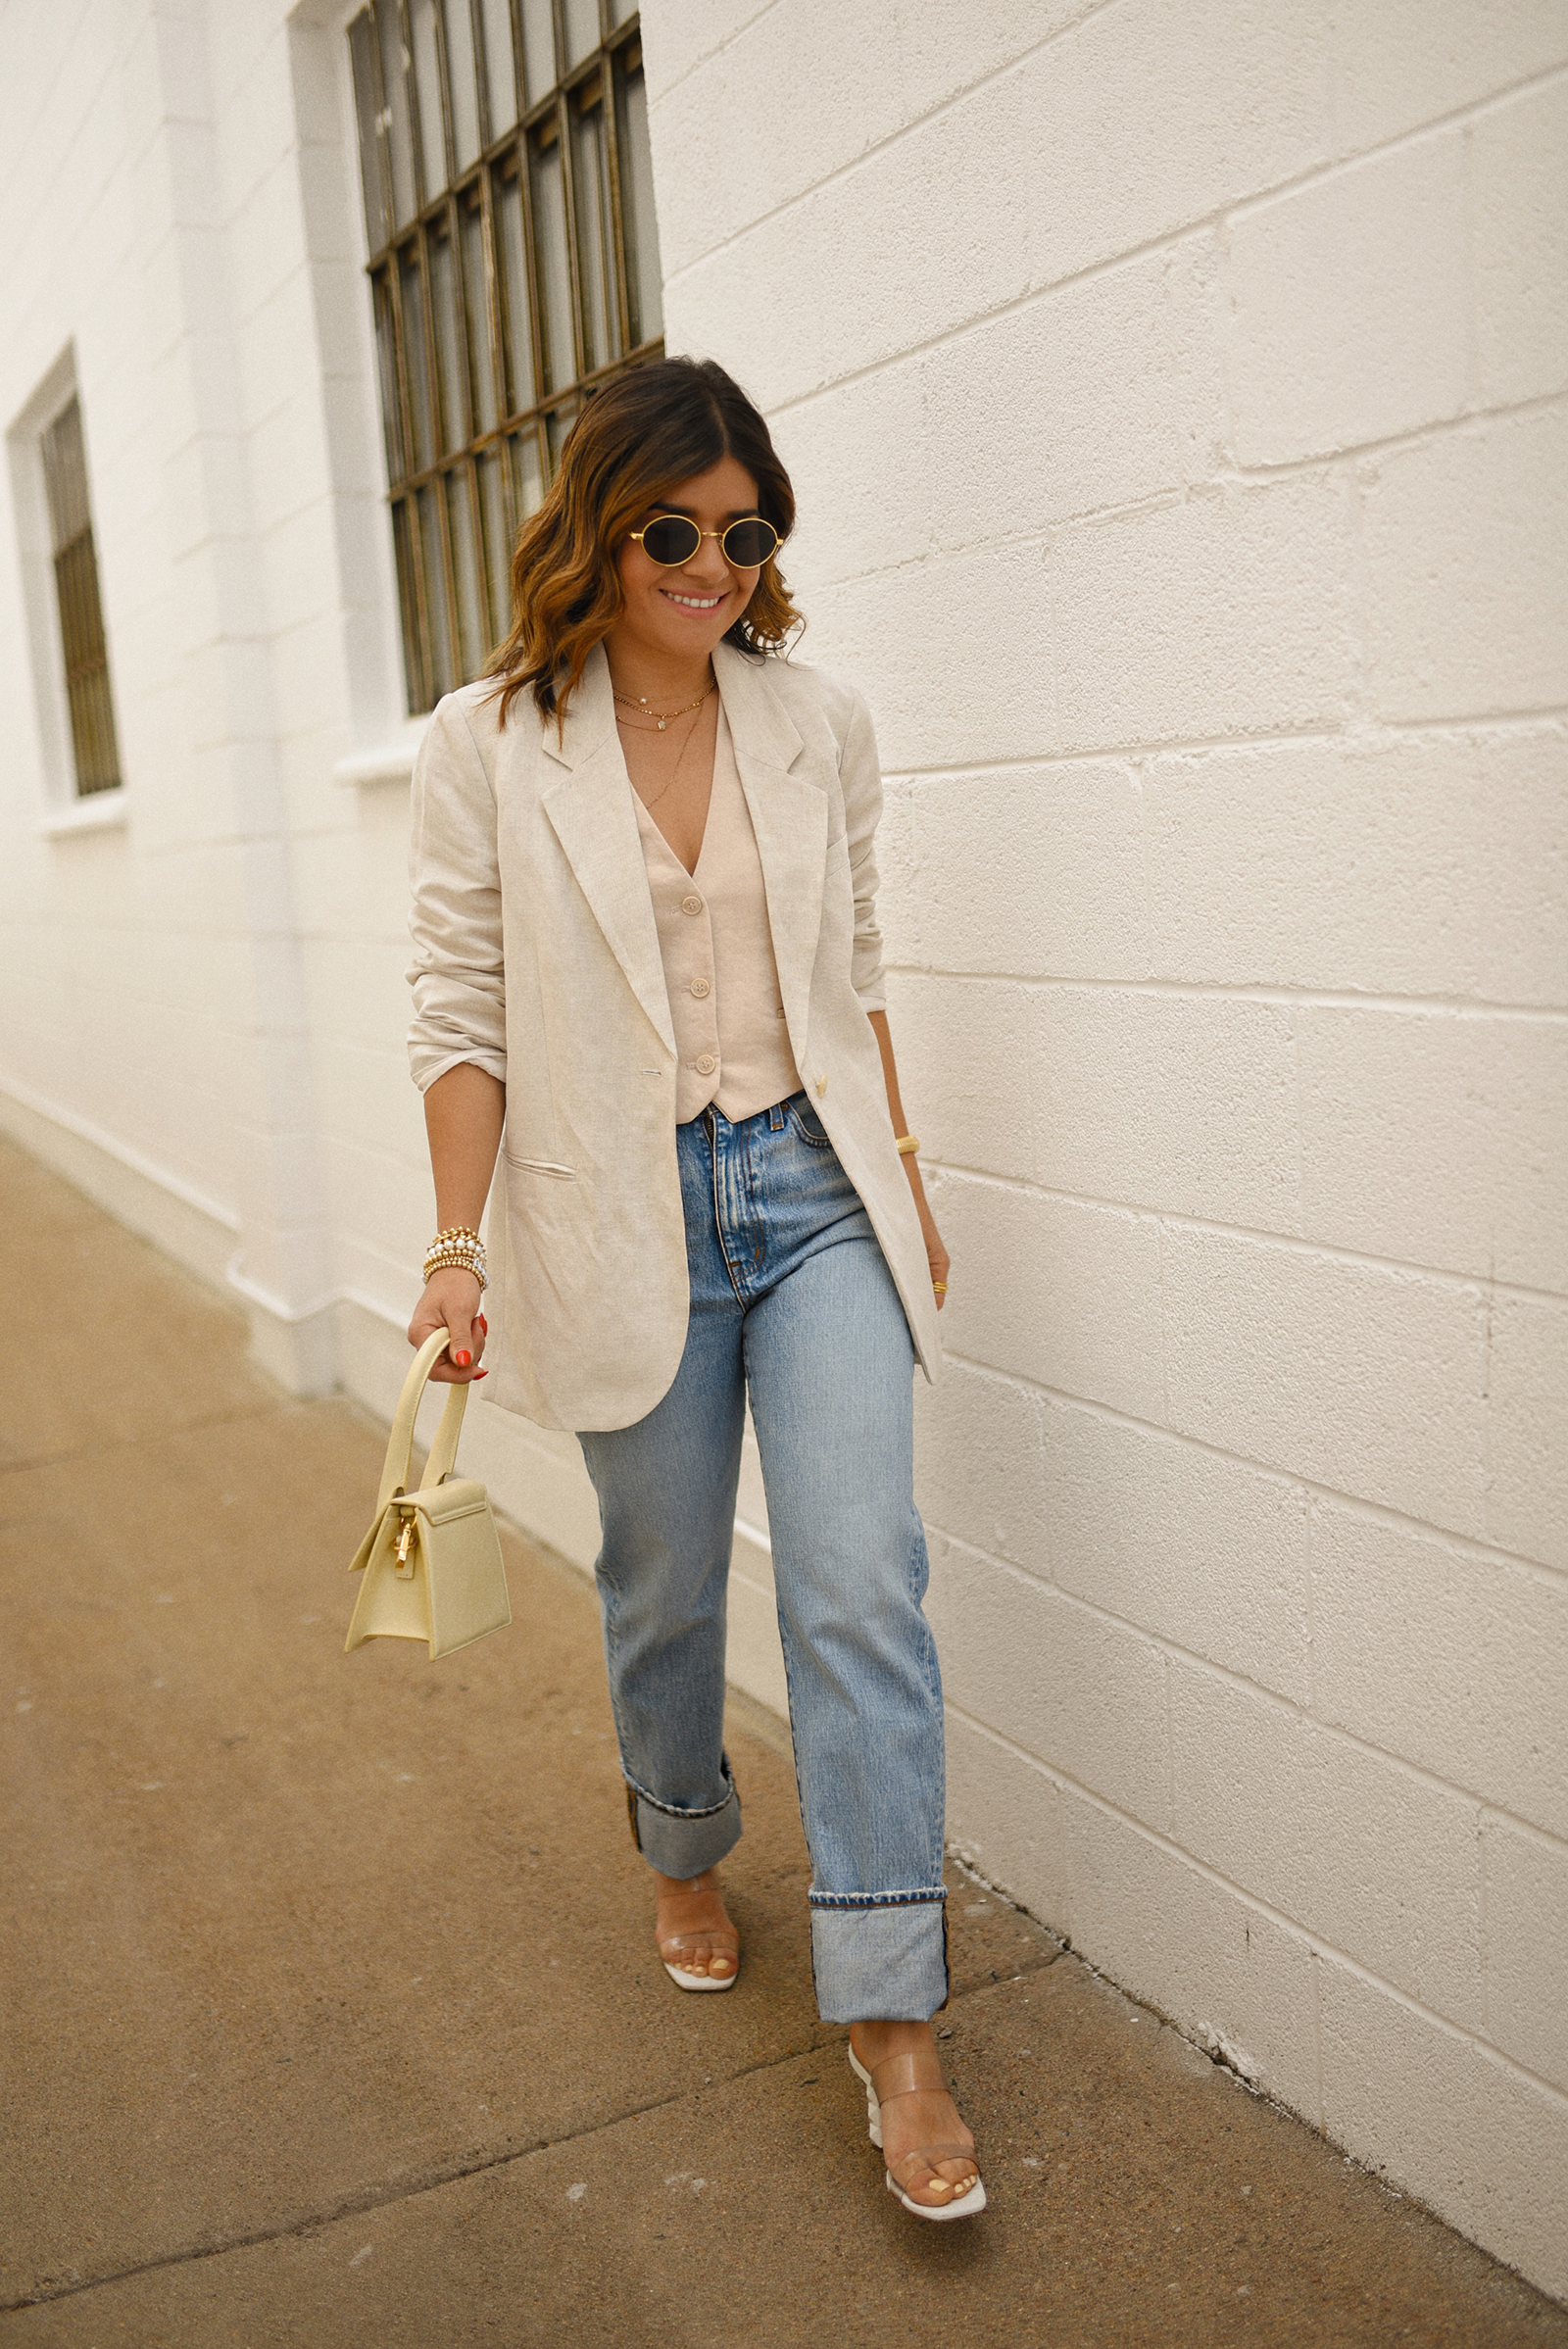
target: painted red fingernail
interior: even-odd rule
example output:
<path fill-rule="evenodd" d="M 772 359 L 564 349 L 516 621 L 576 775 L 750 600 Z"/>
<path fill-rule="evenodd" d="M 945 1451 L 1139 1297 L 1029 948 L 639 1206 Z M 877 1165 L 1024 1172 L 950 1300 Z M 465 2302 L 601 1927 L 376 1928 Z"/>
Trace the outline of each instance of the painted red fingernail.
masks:
<path fill-rule="evenodd" d="M 475 1381 L 485 1379 L 489 1374 L 488 1370 L 480 1369 L 475 1374 Z"/>
<path fill-rule="evenodd" d="M 486 1317 L 481 1315 L 478 1320 L 478 1326 L 482 1332 L 486 1335 L 488 1334 L 488 1325 Z"/>
<path fill-rule="evenodd" d="M 468 1368 L 472 1361 L 472 1355 L 469 1349 L 457 1349 L 453 1354 L 452 1358 L 456 1366 L 462 1368 Z"/>

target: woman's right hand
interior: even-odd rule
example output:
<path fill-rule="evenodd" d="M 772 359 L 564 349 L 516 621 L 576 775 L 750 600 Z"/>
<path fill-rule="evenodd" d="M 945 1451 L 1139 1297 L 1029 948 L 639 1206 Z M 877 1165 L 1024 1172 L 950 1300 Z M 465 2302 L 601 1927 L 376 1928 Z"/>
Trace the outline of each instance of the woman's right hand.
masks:
<path fill-rule="evenodd" d="M 444 1327 L 450 1332 L 449 1346 L 429 1374 L 433 1383 L 470 1383 L 489 1374 L 479 1367 L 487 1335 L 487 1322 L 479 1308 L 482 1293 L 476 1276 L 462 1267 L 440 1267 L 429 1279 L 408 1330 L 409 1343 L 416 1349 L 437 1330 Z"/>

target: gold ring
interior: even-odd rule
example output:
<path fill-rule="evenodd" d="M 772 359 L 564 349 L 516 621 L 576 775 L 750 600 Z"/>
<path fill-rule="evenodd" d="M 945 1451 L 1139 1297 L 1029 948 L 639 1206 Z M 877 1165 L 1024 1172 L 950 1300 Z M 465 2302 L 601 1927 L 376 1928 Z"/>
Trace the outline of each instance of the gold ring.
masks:
<path fill-rule="evenodd" d="M 934 1292 L 940 1294 L 947 1292 L 948 1286 L 947 1282 L 935 1282 L 934 1280 L 933 1285 Z"/>

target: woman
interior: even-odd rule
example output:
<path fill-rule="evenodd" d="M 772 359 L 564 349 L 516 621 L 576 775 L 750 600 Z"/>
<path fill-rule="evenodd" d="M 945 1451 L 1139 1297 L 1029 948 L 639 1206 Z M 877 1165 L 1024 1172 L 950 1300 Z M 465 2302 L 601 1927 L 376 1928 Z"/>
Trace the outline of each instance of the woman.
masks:
<path fill-rule="evenodd" d="M 872 845 L 882 798 L 869 716 L 852 690 L 778 656 L 797 617 L 775 560 L 795 504 L 761 416 L 716 365 L 667 359 L 620 375 L 596 393 L 570 434 L 547 504 L 521 531 L 513 568 L 516 622 L 485 679 L 443 700 L 415 776 L 412 1065 L 424 1099 L 439 1225 L 410 1341 L 452 1332 L 438 1380 L 486 1377 L 480 1221 L 493 1181 L 498 1254 L 495 1399 L 539 1423 L 577 1432 L 602 1510 L 599 1581 L 608 1667 L 633 1835 L 656 1879 L 658 1948 L 681 1989 L 728 1991 L 740 1959 L 715 1869 L 741 1834 L 740 1800 L 722 1746 L 725 1595 L 747 1391 L 763 1467 L 804 1825 L 812 1857 L 812 1963 L 822 2018 L 846 2023 L 892 2190 L 920 2218 L 951 2219 L 984 2207 L 971 2138 L 949 2099 L 928 2020 L 948 1996 L 942 1882 L 944 1753 L 938 1659 L 920 1607 L 928 1569 L 912 1493 L 912 1364 L 934 1371 L 948 1265 L 905 1126 L 882 990 Z"/>

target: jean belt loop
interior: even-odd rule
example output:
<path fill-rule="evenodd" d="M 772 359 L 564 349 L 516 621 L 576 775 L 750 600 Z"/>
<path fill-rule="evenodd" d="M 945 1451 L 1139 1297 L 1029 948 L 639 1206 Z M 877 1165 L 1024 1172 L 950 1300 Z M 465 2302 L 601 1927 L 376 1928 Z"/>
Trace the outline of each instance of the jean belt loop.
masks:
<path fill-rule="evenodd" d="M 787 1121 L 783 1102 L 776 1102 L 770 1106 L 768 1113 L 770 1131 L 776 1132 L 783 1130 Z"/>

